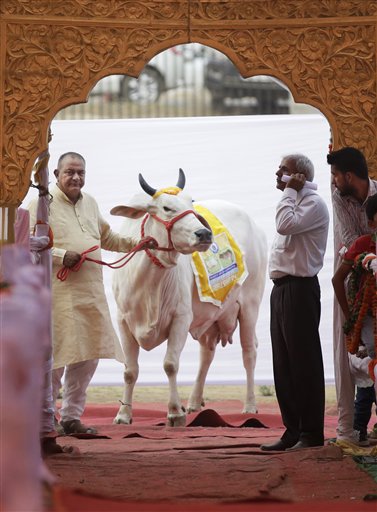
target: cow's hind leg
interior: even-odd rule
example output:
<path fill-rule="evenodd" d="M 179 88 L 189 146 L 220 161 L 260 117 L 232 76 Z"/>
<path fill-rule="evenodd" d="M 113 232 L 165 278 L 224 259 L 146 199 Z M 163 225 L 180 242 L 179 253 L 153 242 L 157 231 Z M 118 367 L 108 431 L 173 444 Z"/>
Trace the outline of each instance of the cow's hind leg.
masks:
<path fill-rule="evenodd" d="M 124 389 L 120 407 L 116 416 L 113 421 L 116 424 L 132 424 L 132 400 L 134 387 L 138 378 L 139 370 L 138 359 L 140 347 L 134 339 L 128 328 L 128 326 L 124 320 L 118 317 L 118 321 L 125 358 L 126 363 L 124 373 Z"/>
<path fill-rule="evenodd" d="M 254 413 L 258 412 L 256 402 L 254 388 L 254 375 L 257 353 L 258 342 L 255 329 L 258 313 L 258 305 L 251 305 L 241 307 L 239 315 L 239 322 L 240 340 L 242 351 L 243 364 L 246 372 L 246 395 L 244 404 L 243 413 Z"/>

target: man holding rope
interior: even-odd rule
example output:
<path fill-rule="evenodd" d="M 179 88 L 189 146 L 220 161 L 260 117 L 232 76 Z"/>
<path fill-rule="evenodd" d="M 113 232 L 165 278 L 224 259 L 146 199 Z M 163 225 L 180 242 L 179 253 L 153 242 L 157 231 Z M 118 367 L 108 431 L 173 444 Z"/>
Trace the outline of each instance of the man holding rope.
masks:
<path fill-rule="evenodd" d="M 99 358 L 114 358 L 117 337 L 112 324 L 104 290 L 102 266 L 89 261 L 82 265 L 82 254 L 96 246 L 89 256 L 101 263 L 101 249 L 118 252 L 127 252 L 133 249 L 138 250 L 156 247 L 155 241 L 146 240 L 144 243 L 130 237 L 123 237 L 112 231 L 109 225 L 102 216 L 94 198 L 80 190 L 85 186 L 85 160 L 79 153 L 69 152 L 60 156 L 57 167 L 54 172 L 57 182 L 55 187 L 51 192 L 52 197 L 49 214 L 49 224 L 53 233 L 52 261 L 53 323 L 53 396 L 55 404 L 61 385 L 62 378 L 65 371 L 62 404 L 60 411 L 60 424 L 66 434 L 77 433 L 96 433 L 95 429 L 83 425 L 80 420 L 85 407 L 86 391 L 97 367 Z M 33 200 L 29 206 L 31 226 L 36 223 L 37 200 Z M 57 273 L 63 268 L 74 270 L 63 280 L 57 278 Z"/>

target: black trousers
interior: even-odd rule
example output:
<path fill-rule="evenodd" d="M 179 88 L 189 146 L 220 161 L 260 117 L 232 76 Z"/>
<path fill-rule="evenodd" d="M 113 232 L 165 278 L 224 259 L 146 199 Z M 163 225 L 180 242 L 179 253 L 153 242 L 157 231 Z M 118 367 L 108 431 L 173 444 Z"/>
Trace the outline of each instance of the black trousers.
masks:
<path fill-rule="evenodd" d="M 282 437 L 283 441 L 291 445 L 303 439 L 316 444 L 321 444 L 324 440 L 324 418 L 325 398 L 324 375 L 322 353 L 318 328 L 321 314 L 320 289 L 317 277 L 303 278 L 288 276 L 275 281 L 270 300 L 271 312 L 270 325 L 273 359 L 273 368 L 276 393 L 284 425 L 286 430 Z"/>

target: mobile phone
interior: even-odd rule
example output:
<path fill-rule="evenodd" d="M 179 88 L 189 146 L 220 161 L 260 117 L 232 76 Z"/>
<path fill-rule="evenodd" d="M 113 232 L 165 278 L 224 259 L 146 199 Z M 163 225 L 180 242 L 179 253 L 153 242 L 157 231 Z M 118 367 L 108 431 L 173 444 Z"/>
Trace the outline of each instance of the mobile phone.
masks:
<path fill-rule="evenodd" d="M 305 188 L 308 188 L 313 190 L 317 190 L 318 187 L 317 184 L 309 181 L 306 181 L 304 185 Z M 282 175 L 280 180 L 286 183 L 290 181 L 291 176 L 289 175 Z"/>

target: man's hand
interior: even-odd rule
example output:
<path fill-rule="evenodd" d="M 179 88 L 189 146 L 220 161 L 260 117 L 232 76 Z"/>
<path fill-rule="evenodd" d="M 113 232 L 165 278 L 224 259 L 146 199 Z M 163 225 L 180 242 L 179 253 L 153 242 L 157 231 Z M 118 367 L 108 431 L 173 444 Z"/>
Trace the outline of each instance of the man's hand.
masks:
<path fill-rule="evenodd" d="M 158 247 L 158 243 L 155 239 L 151 237 L 151 238 L 143 240 L 144 239 L 140 240 L 141 246 L 139 249 L 140 250 L 151 249 L 155 249 Z"/>
<path fill-rule="evenodd" d="M 31 235 L 30 238 L 30 249 L 33 251 L 41 251 L 46 248 L 50 241 L 49 237 L 47 236 L 42 236 L 36 237 L 38 236 Z"/>
<path fill-rule="evenodd" d="M 377 258 L 373 259 L 369 264 L 369 269 L 372 270 L 373 274 L 376 275 L 377 273 Z"/>
<path fill-rule="evenodd" d="M 67 251 L 63 259 L 63 265 L 68 268 L 71 268 L 75 266 L 81 259 L 81 254 L 78 253 L 73 251 Z"/>
<path fill-rule="evenodd" d="M 362 359 L 368 356 L 367 350 L 365 346 L 364 345 L 360 345 L 356 354 L 356 358 L 357 357 L 361 359 Z"/>
<path fill-rule="evenodd" d="M 306 180 L 306 178 L 304 174 L 300 173 L 290 174 L 290 180 L 286 183 L 286 188 L 292 188 L 298 192 L 299 191 L 304 187 Z"/>
<path fill-rule="evenodd" d="M 367 270 L 371 270 L 375 276 L 377 272 L 377 258 L 375 254 L 373 253 L 369 253 L 363 258 L 362 262 L 362 266 Z"/>

